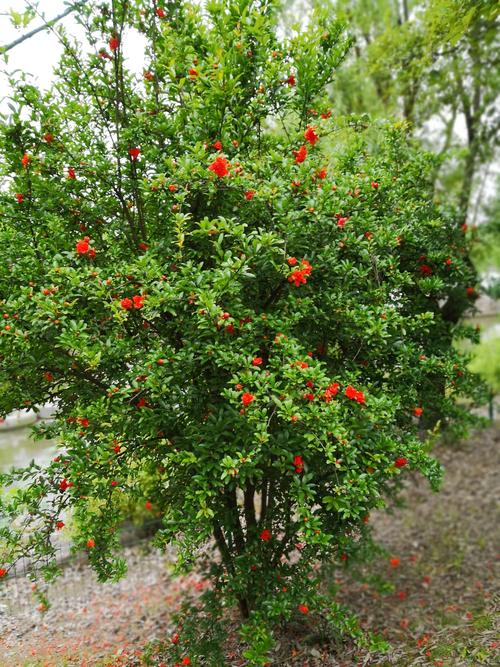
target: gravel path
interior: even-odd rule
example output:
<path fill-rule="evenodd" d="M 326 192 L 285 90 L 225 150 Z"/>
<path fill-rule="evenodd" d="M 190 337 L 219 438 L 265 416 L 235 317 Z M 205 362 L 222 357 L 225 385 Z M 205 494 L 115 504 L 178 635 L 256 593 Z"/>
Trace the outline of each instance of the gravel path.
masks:
<path fill-rule="evenodd" d="M 169 576 L 169 557 L 145 545 L 125 549 L 128 566 L 128 574 L 117 583 L 99 584 L 90 568 L 84 564 L 65 568 L 63 574 L 49 591 L 51 606 L 47 612 L 41 615 L 28 581 L 21 578 L 6 582 L 0 598 L 1 611 L 0 667 L 22 667 L 36 665 L 47 667 L 67 665 L 88 667 L 97 663 L 105 656 L 131 654 L 148 640 L 163 638 L 171 614 L 177 607 L 184 590 L 200 586 L 196 576 L 174 577 Z"/>

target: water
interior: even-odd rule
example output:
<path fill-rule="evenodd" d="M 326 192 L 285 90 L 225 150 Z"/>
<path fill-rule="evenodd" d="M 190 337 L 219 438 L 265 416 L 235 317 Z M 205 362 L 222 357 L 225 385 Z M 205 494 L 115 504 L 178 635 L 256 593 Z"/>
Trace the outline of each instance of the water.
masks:
<path fill-rule="evenodd" d="M 7 471 L 12 467 L 20 467 L 25 465 L 34 459 L 37 463 L 44 464 L 48 462 L 54 455 L 56 443 L 52 440 L 36 441 L 30 437 L 31 430 L 28 426 L 20 429 L 0 432 L 0 471 Z"/>

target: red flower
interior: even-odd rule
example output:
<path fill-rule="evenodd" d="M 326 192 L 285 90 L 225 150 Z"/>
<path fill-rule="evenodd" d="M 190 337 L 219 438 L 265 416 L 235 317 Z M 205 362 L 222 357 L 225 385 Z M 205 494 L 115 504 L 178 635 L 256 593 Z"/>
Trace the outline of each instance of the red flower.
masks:
<path fill-rule="evenodd" d="M 114 487 L 115 487 L 119 484 L 118 483 L 116 480 L 112 480 L 111 482 L 111 486 Z"/>
<path fill-rule="evenodd" d="M 421 264 L 419 268 L 423 276 L 428 276 L 432 274 L 432 269 L 429 265 L 425 264 Z"/>
<path fill-rule="evenodd" d="M 255 396 L 254 396 L 248 392 L 246 392 L 242 394 L 241 400 L 244 406 L 246 407 L 255 400 Z"/>
<path fill-rule="evenodd" d="M 54 377 L 52 373 L 48 371 L 44 373 L 44 377 L 46 381 L 51 382 L 54 380 Z"/>
<path fill-rule="evenodd" d="M 288 277 L 288 281 L 292 283 L 293 282 L 296 288 L 300 285 L 305 285 L 307 282 L 305 275 L 303 271 L 297 270 L 298 271 L 293 271 Z"/>
<path fill-rule="evenodd" d="M 126 309 L 124 310 L 129 310 L 133 308 L 134 304 L 134 303 L 129 297 L 122 299 L 120 303 L 121 303 L 122 308 Z"/>
<path fill-rule="evenodd" d="M 303 614 L 306 615 L 309 613 L 309 609 L 307 605 L 303 604 L 299 604 L 298 606 L 298 610 Z"/>
<path fill-rule="evenodd" d="M 473 297 L 475 294 L 475 289 L 472 287 L 467 287 L 466 289 L 466 293 L 468 297 Z"/>
<path fill-rule="evenodd" d="M 296 456 L 295 456 L 293 460 L 293 464 L 295 468 L 295 472 L 298 473 L 302 473 L 304 468 L 303 464 L 303 460 L 302 456 L 298 455 Z"/>
<path fill-rule="evenodd" d="M 24 198 L 24 194 L 20 193 L 16 193 L 15 196 L 16 199 L 19 204 L 21 204 L 22 203 Z"/>
<path fill-rule="evenodd" d="M 190 78 L 195 78 L 199 75 L 198 71 L 194 68 L 190 68 L 188 71 Z"/>
<path fill-rule="evenodd" d="M 325 168 L 321 168 L 317 173 L 318 178 L 322 179 L 322 180 L 326 178 L 327 174 L 327 169 Z"/>
<path fill-rule="evenodd" d="M 156 9 L 156 14 L 158 18 L 162 19 L 166 17 L 166 14 L 164 10 L 165 9 L 159 8 Z"/>
<path fill-rule="evenodd" d="M 401 468 L 407 465 L 408 463 L 408 459 L 404 457 L 398 457 L 397 459 L 396 457 L 394 464 L 397 468 Z"/>
<path fill-rule="evenodd" d="M 152 81 L 154 78 L 153 72 L 147 71 L 143 74 L 145 80 L 150 81 Z"/>
<path fill-rule="evenodd" d="M 182 660 L 182 665 L 190 665 L 191 663 L 189 656 L 185 656 Z"/>
<path fill-rule="evenodd" d="M 305 369 L 309 367 L 309 364 L 306 362 L 301 361 L 297 361 L 296 363 L 301 369 Z"/>
<path fill-rule="evenodd" d="M 212 144 L 212 148 L 213 148 L 218 151 L 222 150 L 223 147 L 221 142 L 219 139 Z"/>
<path fill-rule="evenodd" d="M 407 593 L 404 591 L 398 591 L 396 594 L 399 599 L 401 600 L 405 600 L 407 596 Z"/>
<path fill-rule="evenodd" d="M 28 166 L 30 159 L 29 155 L 26 153 L 25 152 L 23 156 L 21 159 L 22 166 L 25 168 Z"/>
<path fill-rule="evenodd" d="M 319 140 L 319 136 L 315 133 L 314 129 L 312 126 L 308 125 L 305 132 L 304 131 L 304 136 L 305 140 L 311 144 L 313 147 L 318 140 Z"/>
<path fill-rule="evenodd" d="M 229 172 L 228 167 L 229 163 L 227 159 L 221 156 L 219 156 L 209 165 L 208 170 L 213 171 L 218 177 L 222 178 L 226 176 Z"/>
<path fill-rule="evenodd" d="M 140 155 L 141 151 L 140 149 L 136 147 L 131 147 L 133 148 L 129 148 L 128 153 L 131 158 L 133 161 L 137 160 L 138 156 Z"/>
<path fill-rule="evenodd" d="M 332 398 L 336 396 L 340 387 L 341 386 L 337 383 L 331 383 L 326 389 L 324 398 L 326 402 L 330 402 Z"/>
<path fill-rule="evenodd" d="M 72 180 L 76 178 L 76 176 L 74 168 L 70 167 L 68 170 L 67 175 L 68 173 L 68 179 Z"/>
<path fill-rule="evenodd" d="M 449 257 L 443 262 L 448 266 L 452 265 L 452 259 L 453 258 Z"/>
<path fill-rule="evenodd" d="M 90 238 L 88 237 L 84 237 L 84 239 L 80 240 L 76 243 L 76 252 L 79 254 L 83 255 L 88 253 L 90 249 L 90 245 L 89 244 Z"/>
<path fill-rule="evenodd" d="M 379 185 L 378 182 L 374 181 L 371 181 L 371 187 L 374 189 L 378 189 Z"/>
<path fill-rule="evenodd" d="M 142 308 L 144 304 L 144 299 L 147 298 L 143 295 L 137 295 L 133 296 L 133 304 L 135 309 L 140 309 Z"/>
<path fill-rule="evenodd" d="M 249 190 L 244 193 L 245 198 L 249 201 L 251 201 L 255 195 L 255 191 L 251 190 Z"/>
<path fill-rule="evenodd" d="M 4 568 L 0 568 L 0 578 L 2 578 L 6 576 L 7 572 L 8 571 Z"/>
<path fill-rule="evenodd" d="M 348 386 L 345 391 L 345 396 L 350 399 L 356 401 L 361 404 L 365 404 L 365 397 L 362 391 L 356 390 L 352 385 L 348 385 Z"/>
<path fill-rule="evenodd" d="M 416 417 L 420 417 L 421 416 L 423 412 L 423 408 L 419 407 L 416 407 L 414 410 L 414 414 Z"/>
<path fill-rule="evenodd" d="M 66 479 L 62 479 L 59 483 L 59 489 L 62 491 L 68 490 L 66 489 L 69 488 L 70 484 L 69 483 Z"/>
<path fill-rule="evenodd" d="M 310 393 L 306 393 L 305 395 L 304 393 L 304 399 L 308 400 L 309 401 L 313 401 L 314 399 L 314 394 Z"/>
<path fill-rule="evenodd" d="M 234 324 L 228 324 L 230 325 L 225 326 L 224 330 L 226 331 L 224 332 L 231 334 L 235 332 L 235 329 Z"/>
<path fill-rule="evenodd" d="M 311 265 L 307 260 L 303 259 L 302 258 L 301 263 L 302 269 L 306 276 L 308 276 L 312 273 L 312 269 L 313 270 Z"/>
<path fill-rule="evenodd" d="M 390 563 L 391 567 L 395 568 L 399 566 L 400 564 L 400 558 L 398 557 L 393 557 L 390 559 Z"/>
<path fill-rule="evenodd" d="M 254 366 L 258 366 L 262 365 L 263 361 L 262 357 L 255 357 L 252 361 L 252 365 Z"/>
<path fill-rule="evenodd" d="M 174 633 L 171 638 L 171 642 L 174 644 L 176 644 L 178 643 L 180 638 L 178 633 Z"/>
<path fill-rule="evenodd" d="M 296 80 L 294 74 L 290 74 L 286 81 L 290 87 L 297 85 L 296 84 Z"/>
<path fill-rule="evenodd" d="M 54 135 L 48 132 L 43 135 L 43 139 L 48 143 L 50 143 L 54 141 Z"/>
<path fill-rule="evenodd" d="M 335 214 L 335 215 L 337 219 L 337 226 L 343 228 L 348 219 L 348 217 L 345 217 L 340 214 Z"/>
<path fill-rule="evenodd" d="M 151 510 L 153 506 L 151 502 L 152 501 L 147 500 L 145 503 L 145 509 L 149 511 Z"/>
<path fill-rule="evenodd" d="M 95 540 L 91 538 L 90 537 L 87 541 L 86 546 L 90 549 L 95 547 Z"/>
<path fill-rule="evenodd" d="M 114 51 L 118 49 L 120 42 L 118 37 L 114 36 L 112 36 L 109 40 L 108 44 L 111 51 Z"/>
<path fill-rule="evenodd" d="M 266 542 L 270 540 L 272 536 L 270 530 L 268 529 L 264 529 L 259 536 L 262 541 Z"/>
<path fill-rule="evenodd" d="M 142 408 L 146 407 L 146 399 L 143 397 L 142 397 L 137 401 L 136 406 L 138 408 Z"/>
<path fill-rule="evenodd" d="M 308 261 L 303 259 L 301 262 L 302 269 L 297 269 L 292 272 L 288 277 L 288 281 L 293 283 L 297 286 L 307 283 L 306 277 L 312 273 L 312 267 Z M 294 257 L 289 259 L 295 259 Z"/>
<path fill-rule="evenodd" d="M 306 386 L 310 388 L 313 388 L 314 386 L 314 382 L 310 380 L 306 382 Z"/>
<path fill-rule="evenodd" d="M 89 420 L 88 418 L 84 418 L 78 417 L 77 420 L 78 424 L 79 424 L 83 427 L 87 428 L 89 425 Z"/>
<path fill-rule="evenodd" d="M 357 390 L 351 385 L 349 385 L 345 391 L 345 395 L 352 400 L 355 400 L 356 398 Z"/>
<path fill-rule="evenodd" d="M 295 157 L 295 164 L 299 164 L 304 162 L 307 156 L 307 149 L 305 145 L 302 145 L 299 150 L 293 150 L 293 153 Z"/>
<path fill-rule="evenodd" d="M 177 191 L 178 187 L 176 184 L 170 184 L 168 187 L 168 188 L 170 192 L 174 192 Z"/>
<path fill-rule="evenodd" d="M 57 521 L 55 525 L 57 530 L 61 530 L 64 526 L 65 525 L 63 521 Z"/>
<path fill-rule="evenodd" d="M 358 391 L 355 399 L 358 403 L 363 404 L 365 404 L 365 397 L 363 392 L 362 391 Z"/>
<path fill-rule="evenodd" d="M 287 260 L 288 264 L 291 266 L 295 266 L 298 262 L 298 260 L 294 257 L 289 257 Z"/>
<path fill-rule="evenodd" d="M 327 110 L 327 111 L 321 113 L 321 117 L 322 119 L 326 119 L 330 118 L 332 114 L 331 110 Z"/>

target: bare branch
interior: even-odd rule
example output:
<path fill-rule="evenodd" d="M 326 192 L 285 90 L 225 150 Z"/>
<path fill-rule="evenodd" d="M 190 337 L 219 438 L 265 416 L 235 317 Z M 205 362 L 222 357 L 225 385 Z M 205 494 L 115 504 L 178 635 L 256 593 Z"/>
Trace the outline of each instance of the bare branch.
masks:
<path fill-rule="evenodd" d="M 0 54 L 6 53 L 18 45 L 29 39 L 45 29 L 50 28 L 58 22 L 81 7 L 82 3 L 81 2 L 69 7 L 63 12 L 49 21 L 47 21 L 40 26 L 23 35 L 12 42 L 4 46 L 0 46 Z"/>

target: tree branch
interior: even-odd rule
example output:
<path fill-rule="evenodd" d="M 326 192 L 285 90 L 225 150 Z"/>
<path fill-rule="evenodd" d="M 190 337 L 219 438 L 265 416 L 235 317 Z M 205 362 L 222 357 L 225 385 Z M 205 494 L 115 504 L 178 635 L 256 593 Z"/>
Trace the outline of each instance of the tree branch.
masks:
<path fill-rule="evenodd" d="M 45 29 L 50 28 L 58 22 L 81 7 L 82 3 L 81 2 L 69 7 L 62 13 L 38 27 L 23 35 L 7 45 L 0 47 L 0 54 L 6 53 L 18 45 L 29 39 Z"/>

